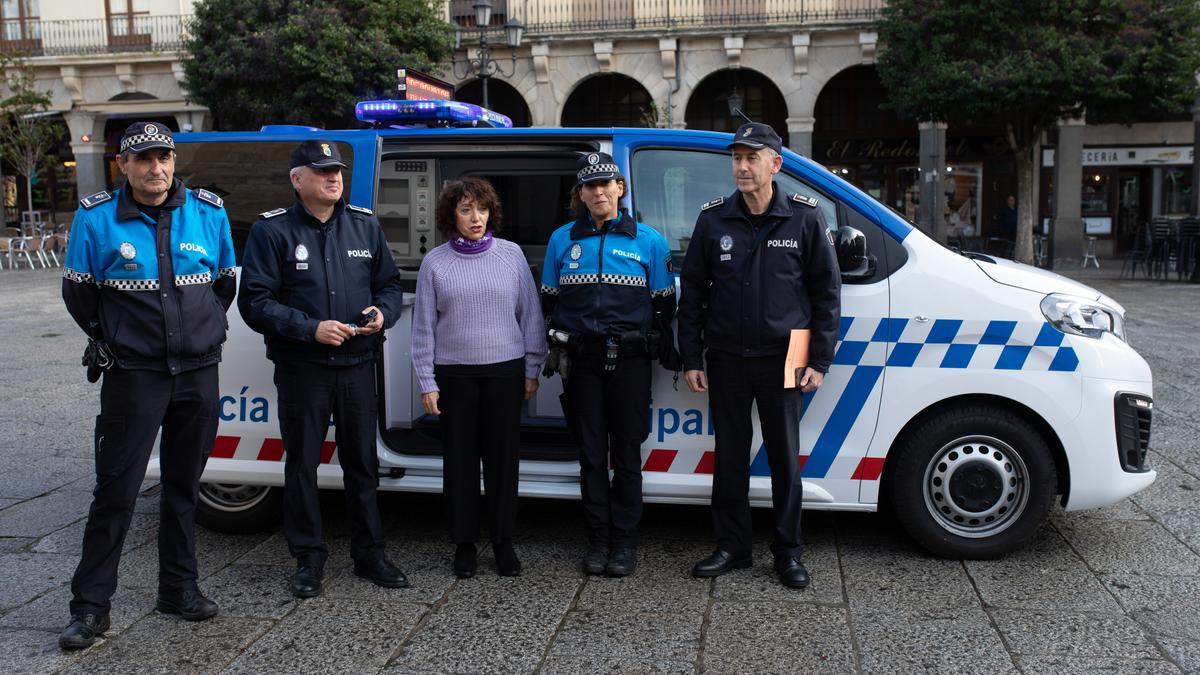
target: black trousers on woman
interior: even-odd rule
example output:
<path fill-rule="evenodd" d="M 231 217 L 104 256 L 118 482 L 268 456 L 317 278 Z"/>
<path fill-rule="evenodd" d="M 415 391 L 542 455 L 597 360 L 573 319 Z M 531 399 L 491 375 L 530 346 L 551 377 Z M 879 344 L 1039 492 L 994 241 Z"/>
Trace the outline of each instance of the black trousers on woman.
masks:
<path fill-rule="evenodd" d="M 494 544 L 511 541 L 517 506 L 520 417 L 524 390 L 524 360 L 517 359 L 502 363 L 482 365 L 435 365 L 435 375 L 439 390 L 440 421 L 443 437 L 444 463 L 444 492 L 450 536 L 454 544 L 473 543 L 479 539 L 480 485 L 480 467 L 482 463 L 490 539 Z"/>

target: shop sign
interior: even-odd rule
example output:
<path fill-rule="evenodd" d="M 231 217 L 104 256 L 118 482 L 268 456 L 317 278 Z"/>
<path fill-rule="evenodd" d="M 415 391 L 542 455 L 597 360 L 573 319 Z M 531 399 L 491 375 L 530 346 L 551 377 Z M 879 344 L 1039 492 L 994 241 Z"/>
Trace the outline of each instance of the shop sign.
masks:
<path fill-rule="evenodd" d="M 1110 147 L 1084 148 L 1081 154 L 1082 166 L 1189 165 L 1194 164 L 1194 146 L 1155 146 L 1153 147 Z M 1043 149 L 1043 167 L 1054 167 L 1055 149 Z"/>
<path fill-rule="evenodd" d="M 836 139 L 814 142 L 814 158 L 827 164 L 844 163 L 901 161 L 915 164 L 919 159 L 919 142 L 917 138 L 888 138 Z M 1001 139 L 988 137 L 961 137 L 946 139 L 946 159 L 961 161 L 967 159 L 1006 154 L 1007 150 Z"/>

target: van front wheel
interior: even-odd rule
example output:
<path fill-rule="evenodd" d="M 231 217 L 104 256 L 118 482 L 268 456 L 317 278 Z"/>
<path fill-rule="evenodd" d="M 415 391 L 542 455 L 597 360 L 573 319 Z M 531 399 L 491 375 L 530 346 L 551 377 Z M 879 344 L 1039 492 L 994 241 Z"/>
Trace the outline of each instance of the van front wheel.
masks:
<path fill-rule="evenodd" d="M 891 503 L 901 524 L 917 542 L 935 554 L 953 558 L 980 559 L 997 558 L 1021 546 L 1032 537 L 1045 520 L 1053 501 L 1057 483 L 1054 460 L 1044 438 L 1024 419 L 1008 410 L 980 407 L 949 409 L 924 420 L 902 444 L 890 475 Z"/>
<path fill-rule="evenodd" d="M 196 522 L 205 528 L 219 532 L 235 534 L 243 534 L 259 532 L 277 527 L 281 517 L 282 499 L 282 489 L 277 487 L 213 483 L 201 483 L 196 518 Z"/>

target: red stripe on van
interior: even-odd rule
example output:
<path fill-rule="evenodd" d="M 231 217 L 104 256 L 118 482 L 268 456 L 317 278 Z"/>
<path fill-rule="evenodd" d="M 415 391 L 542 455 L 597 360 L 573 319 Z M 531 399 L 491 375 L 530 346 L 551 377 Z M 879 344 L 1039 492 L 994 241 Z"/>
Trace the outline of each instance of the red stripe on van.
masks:
<path fill-rule="evenodd" d="M 323 442 L 320 461 L 321 464 L 326 464 L 330 463 L 336 447 L 336 442 L 332 441 Z"/>
<path fill-rule="evenodd" d="M 713 474 L 715 465 L 715 451 L 705 451 L 702 456 L 693 473 L 702 474 Z"/>
<path fill-rule="evenodd" d="M 809 455 L 798 455 L 797 457 L 798 471 L 803 471 L 805 465 L 809 458 Z"/>
<path fill-rule="evenodd" d="M 671 449 L 653 449 L 649 455 L 643 467 L 643 471 L 664 472 L 668 472 L 679 451 Z"/>
<path fill-rule="evenodd" d="M 283 458 L 284 450 L 282 439 L 266 438 L 262 444 L 257 459 L 259 461 L 279 461 Z"/>
<path fill-rule="evenodd" d="M 213 449 L 210 457 L 215 458 L 233 458 L 240 441 L 240 437 L 226 436 L 217 436 L 215 439 Z"/>
<path fill-rule="evenodd" d="M 884 458 L 864 457 L 860 461 L 851 478 L 853 480 L 867 480 L 871 481 L 878 480 L 881 476 L 884 464 Z"/>

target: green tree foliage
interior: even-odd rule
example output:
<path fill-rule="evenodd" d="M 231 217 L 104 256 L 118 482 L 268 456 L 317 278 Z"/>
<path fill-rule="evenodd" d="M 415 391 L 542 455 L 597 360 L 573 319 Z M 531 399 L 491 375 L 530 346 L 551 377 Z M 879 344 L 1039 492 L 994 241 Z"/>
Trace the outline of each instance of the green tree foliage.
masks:
<path fill-rule="evenodd" d="M 264 124 L 307 124 L 327 128 L 355 128 L 353 109 L 356 100 L 395 96 L 397 68 L 406 67 L 428 71 L 448 54 L 452 39 L 451 27 L 442 18 L 441 3 L 436 0 L 200 0 L 195 6 L 188 50 L 191 56 L 184 62 L 185 84 L 191 99 L 212 109 L 221 129 L 257 129 Z"/>
<path fill-rule="evenodd" d="M 1017 162 L 1021 226 L 1018 233 L 1017 258 L 1028 261 L 1032 258 L 1034 147 L 1043 132 L 1054 127 L 1059 119 L 1087 113 L 1110 122 L 1129 123 L 1172 115 L 1186 109 L 1196 96 L 1196 73 L 1200 66 L 1200 4 L 1194 0 L 973 0 L 969 3 L 944 0 L 889 0 L 879 27 L 881 45 L 878 72 L 898 113 L 922 121 L 944 121 L 951 125 L 967 123 L 998 123 Z"/>
<path fill-rule="evenodd" d="M 52 161 L 47 153 L 62 137 L 65 132 L 62 125 L 47 113 L 52 103 L 49 91 L 37 91 L 33 67 L 21 57 L 10 55 L 0 55 L 0 72 L 5 73 L 3 82 L 5 97 L 0 100 L 0 154 L 24 176 L 28 208 L 33 209 L 32 184 L 40 169 L 48 169 Z"/>

